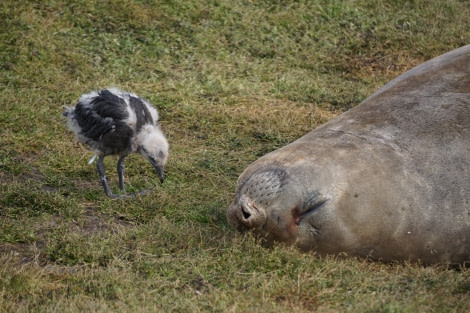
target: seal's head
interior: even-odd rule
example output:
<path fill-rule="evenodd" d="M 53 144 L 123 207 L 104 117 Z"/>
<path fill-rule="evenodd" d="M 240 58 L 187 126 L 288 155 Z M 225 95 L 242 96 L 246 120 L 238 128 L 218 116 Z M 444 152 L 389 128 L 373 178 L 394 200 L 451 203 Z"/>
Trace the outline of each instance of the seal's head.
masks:
<path fill-rule="evenodd" d="M 370 256 L 370 251 L 374 251 L 382 257 L 396 256 L 403 247 L 403 243 L 396 239 L 396 230 L 405 227 L 408 223 L 407 211 L 396 210 L 397 206 L 407 207 L 410 195 L 401 187 L 407 173 L 392 159 L 393 151 L 382 147 L 373 150 L 370 144 L 363 144 L 361 138 L 349 138 L 348 144 L 331 146 L 332 138 L 317 140 L 312 144 L 301 142 L 294 143 L 269 154 L 253 163 L 240 175 L 234 201 L 227 211 L 227 216 L 230 224 L 241 232 L 250 231 L 263 239 L 265 243 L 279 242 L 288 245 L 295 245 L 304 251 L 314 251 L 319 255 L 346 253 L 353 255 Z M 362 150 L 358 148 L 359 144 L 365 145 Z"/>
<path fill-rule="evenodd" d="M 319 192 L 309 192 L 309 188 L 282 166 L 266 166 L 246 175 L 241 175 L 239 182 L 235 199 L 227 212 L 228 221 L 233 227 L 242 232 L 250 231 L 260 236 L 267 242 L 279 241 L 288 244 L 296 244 L 302 248 L 304 239 L 311 240 L 312 233 L 318 230 L 320 226 L 319 221 L 323 219 L 326 212 L 321 212 L 320 208 L 328 202 L 329 197 Z"/>

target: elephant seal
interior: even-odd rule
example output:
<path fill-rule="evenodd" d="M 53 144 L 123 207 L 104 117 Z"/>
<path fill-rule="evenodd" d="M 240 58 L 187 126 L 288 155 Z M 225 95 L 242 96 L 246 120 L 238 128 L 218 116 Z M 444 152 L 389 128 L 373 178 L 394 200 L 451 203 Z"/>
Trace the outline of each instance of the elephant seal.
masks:
<path fill-rule="evenodd" d="M 262 157 L 245 169 L 238 179 L 235 199 L 227 211 L 229 224 L 241 231 L 252 231 L 266 240 L 294 244 L 304 251 L 314 251 L 319 255 L 346 255 L 363 257 L 385 262 L 402 261 L 415 261 L 425 264 L 462 264 L 470 261 L 470 44 L 430 60 L 401 75 L 381 88 L 359 105 L 340 115 L 290 144 Z"/>

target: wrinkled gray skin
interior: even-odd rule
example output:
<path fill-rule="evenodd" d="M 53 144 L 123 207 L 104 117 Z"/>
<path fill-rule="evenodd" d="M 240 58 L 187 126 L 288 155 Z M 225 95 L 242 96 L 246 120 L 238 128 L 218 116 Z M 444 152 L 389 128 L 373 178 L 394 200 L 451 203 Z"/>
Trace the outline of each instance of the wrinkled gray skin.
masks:
<path fill-rule="evenodd" d="M 262 236 L 269 242 L 278 241 L 296 245 L 305 251 L 314 251 L 319 255 L 344 254 L 388 262 L 404 260 L 417 261 L 427 264 L 464 263 L 470 261 L 470 45 L 450 52 L 427 62 L 396 78 L 360 104 L 292 143 L 261 158 L 249 166 L 239 177 L 235 200 L 226 214 L 231 225 L 241 231 L 250 230 Z"/>

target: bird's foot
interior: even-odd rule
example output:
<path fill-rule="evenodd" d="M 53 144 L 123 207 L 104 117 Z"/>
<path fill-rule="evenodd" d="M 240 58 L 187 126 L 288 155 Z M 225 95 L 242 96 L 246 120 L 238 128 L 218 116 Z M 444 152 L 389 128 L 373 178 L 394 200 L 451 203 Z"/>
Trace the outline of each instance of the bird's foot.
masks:
<path fill-rule="evenodd" d="M 109 198 L 114 199 L 125 199 L 136 198 L 137 196 L 141 196 L 149 193 L 154 189 L 152 188 L 144 190 L 138 192 L 132 193 L 115 194 L 111 192 L 107 192 L 106 194 Z"/>
<path fill-rule="evenodd" d="M 134 197 L 144 195 L 149 193 L 154 189 L 152 188 L 144 190 L 134 193 L 128 194 L 126 194 L 132 197 Z"/>

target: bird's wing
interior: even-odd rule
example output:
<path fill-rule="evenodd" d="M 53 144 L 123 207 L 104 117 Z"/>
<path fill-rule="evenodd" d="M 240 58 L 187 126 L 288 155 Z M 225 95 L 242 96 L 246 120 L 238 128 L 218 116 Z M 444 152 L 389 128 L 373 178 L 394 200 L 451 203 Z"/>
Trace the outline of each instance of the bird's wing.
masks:
<path fill-rule="evenodd" d="M 158 114 L 156 111 L 148 102 L 141 98 L 136 96 L 130 95 L 129 100 L 129 105 L 135 113 L 136 121 L 136 132 L 138 133 L 142 128 L 142 126 L 147 124 L 156 125 L 158 118 Z"/>
<path fill-rule="evenodd" d="M 123 99 L 107 90 L 101 90 L 96 96 L 88 98 L 82 98 L 75 108 L 74 116 L 81 129 L 80 134 L 95 141 L 99 141 L 101 137 L 107 133 L 116 129 L 117 128 L 126 127 L 125 121 L 129 115 L 126 109 L 126 103 Z"/>

